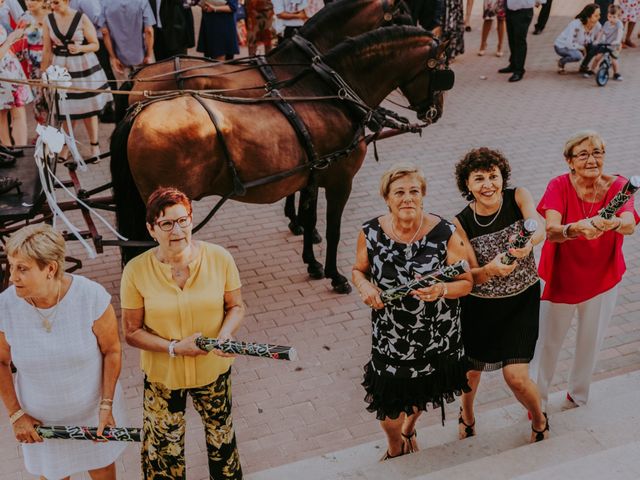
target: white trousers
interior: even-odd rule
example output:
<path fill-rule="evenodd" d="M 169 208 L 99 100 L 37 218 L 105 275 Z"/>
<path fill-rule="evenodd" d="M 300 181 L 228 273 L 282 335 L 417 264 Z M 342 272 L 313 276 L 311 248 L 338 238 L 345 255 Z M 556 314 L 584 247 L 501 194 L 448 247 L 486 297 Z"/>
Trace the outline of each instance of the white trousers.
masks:
<path fill-rule="evenodd" d="M 546 410 L 549 390 L 557 364 L 558 356 L 569 328 L 575 315 L 577 320 L 575 355 L 568 382 L 568 392 L 577 405 L 587 404 L 591 379 L 596 363 L 617 298 L 618 289 L 617 285 L 611 289 L 584 302 L 577 304 L 565 304 L 541 301 L 539 334 L 533 359 L 530 364 L 530 377 L 538 384 L 543 410 Z"/>

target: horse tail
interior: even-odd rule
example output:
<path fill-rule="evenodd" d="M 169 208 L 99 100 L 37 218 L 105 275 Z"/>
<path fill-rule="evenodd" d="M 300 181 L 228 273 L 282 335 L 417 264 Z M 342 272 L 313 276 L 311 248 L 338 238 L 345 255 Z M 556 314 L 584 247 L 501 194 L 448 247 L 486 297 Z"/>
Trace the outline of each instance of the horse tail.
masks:
<path fill-rule="evenodd" d="M 119 232 L 130 240 L 152 240 L 146 228 L 146 206 L 138 190 L 133 178 L 128 159 L 127 146 L 130 133 L 136 116 L 129 113 L 122 121 L 118 123 L 111 137 L 110 143 L 111 159 L 110 166 L 115 205 L 116 223 Z M 121 247 L 122 265 L 149 248 L 143 247 Z"/>
<path fill-rule="evenodd" d="M 114 95 L 115 113 L 115 117 L 116 123 L 121 122 L 125 117 L 128 106 L 129 100 L 129 95 L 117 94 Z M 133 90 L 134 82 L 130 80 L 123 83 L 118 90 L 122 92 L 129 91 Z"/>

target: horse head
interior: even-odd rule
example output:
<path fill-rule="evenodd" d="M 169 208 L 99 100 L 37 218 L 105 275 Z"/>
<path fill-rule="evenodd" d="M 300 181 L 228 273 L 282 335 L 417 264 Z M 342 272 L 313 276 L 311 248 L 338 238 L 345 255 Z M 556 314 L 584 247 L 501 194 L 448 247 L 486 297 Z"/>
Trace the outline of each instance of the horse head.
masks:
<path fill-rule="evenodd" d="M 396 25 L 411 25 L 412 21 L 409 10 L 403 0 L 340 0 L 328 4 L 306 22 L 304 26 L 298 32 L 301 36 L 312 42 L 320 52 L 326 52 L 337 45 L 349 36 L 356 36 L 383 26 Z"/>
<path fill-rule="evenodd" d="M 453 73 L 446 64 L 445 46 L 429 32 L 419 27 L 391 26 L 377 29 L 354 38 L 347 39 L 324 56 L 325 62 L 337 71 L 346 82 L 369 107 L 377 107 L 390 92 L 397 88 L 401 90 L 420 120 L 430 124 L 438 120 L 443 113 L 444 92 L 452 88 L 454 81 Z"/>
<path fill-rule="evenodd" d="M 455 82 L 454 72 L 449 68 L 446 56 L 446 49 L 449 42 L 445 41 L 440 42 L 434 38 L 435 45 L 426 61 L 426 69 L 423 69 L 406 83 L 400 85 L 400 89 L 405 97 L 409 100 L 410 104 L 409 108 L 416 112 L 418 118 L 429 125 L 436 122 L 443 114 L 444 93 L 452 88 Z"/>

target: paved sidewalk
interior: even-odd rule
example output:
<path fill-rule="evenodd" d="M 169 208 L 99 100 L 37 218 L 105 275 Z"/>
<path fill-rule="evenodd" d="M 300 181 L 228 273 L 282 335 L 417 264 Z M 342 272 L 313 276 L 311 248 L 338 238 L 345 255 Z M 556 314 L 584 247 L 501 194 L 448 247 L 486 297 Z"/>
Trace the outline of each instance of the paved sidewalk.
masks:
<path fill-rule="evenodd" d="M 301 358 L 293 363 L 238 357 L 233 370 L 234 416 L 243 468 L 248 473 L 381 438 L 378 422 L 364 408 L 361 374 L 370 348 L 369 311 L 354 293 L 342 297 L 331 292 L 329 280 L 311 281 L 301 260 L 302 240 L 289 234 L 282 212 L 283 204 L 260 206 L 229 202 L 196 238 L 221 244 L 233 253 L 241 273 L 249 316 L 236 337 L 248 340 L 295 345 Z M 444 117 L 421 135 L 406 135 L 379 142 L 380 164 L 369 154 L 356 180 L 343 220 L 338 266 L 349 276 L 360 224 L 386 210 L 376 190 L 381 173 L 395 161 L 408 160 L 421 164 L 428 178 L 427 209 L 450 219 L 466 205 L 454 186 L 453 165 L 470 148 L 487 145 L 504 151 L 513 166 L 513 184 L 527 186 L 538 199 L 550 178 L 567 170 L 561 154 L 564 140 L 577 129 L 598 129 L 608 143 L 605 169 L 610 173 L 639 174 L 638 154 L 640 150 L 638 96 L 640 89 L 640 49 L 627 49 L 620 58 L 624 80 L 599 89 L 594 82 L 572 73 L 562 77 L 555 72 L 556 58 L 551 43 L 584 2 L 556 2 L 547 28 L 541 36 L 530 36 L 527 72 L 523 81 L 511 85 L 496 71 L 508 62 L 493 56 L 478 57 L 480 17 L 473 18 L 473 31 L 467 35 L 467 53 L 452 64 L 458 80 L 446 100 Z M 621 285 L 619 301 L 597 366 L 598 379 L 640 369 L 640 238 L 638 234 L 624 242 L 628 271 Z M 115 248 L 91 261 L 76 243 L 70 249 L 85 261 L 81 273 L 101 283 L 109 290 L 117 307 L 120 274 L 119 253 Z M 130 425 L 141 425 L 142 380 L 136 351 L 126 346 L 121 379 L 128 401 Z M 3 413 L 0 422 L 0 480 L 32 478 L 25 472 L 19 450 Z M 205 438 L 196 415 L 190 406 L 187 439 L 188 479 L 207 479 Z M 478 395 L 479 411 L 514 402 L 499 373 L 485 376 Z M 138 450 L 132 445 L 118 462 L 121 479 L 139 479 Z M 108 180 L 108 161 L 103 161 L 81 177 L 87 189 Z M 562 351 L 554 389 L 564 388 L 572 351 L 572 337 Z M 201 218 L 213 203 L 211 198 L 196 205 L 196 218 Z M 421 426 L 439 421 L 439 412 L 431 412 L 421 420 Z M 111 126 L 104 126 L 103 149 L 107 149 Z M 320 202 L 320 232 L 324 227 L 324 203 Z M 495 32 L 491 33 L 489 53 L 495 48 Z M 325 247 L 316 248 L 322 261 Z M 451 419 L 445 428 L 456 428 Z"/>

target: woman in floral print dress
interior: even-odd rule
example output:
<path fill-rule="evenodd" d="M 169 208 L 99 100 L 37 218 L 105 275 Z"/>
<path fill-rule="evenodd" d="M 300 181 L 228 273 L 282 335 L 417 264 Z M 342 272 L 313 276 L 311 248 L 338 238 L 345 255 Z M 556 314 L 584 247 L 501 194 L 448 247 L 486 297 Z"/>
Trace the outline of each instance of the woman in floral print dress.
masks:
<path fill-rule="evenodd" d="M 364 303 L 372 308 L 372 358 L 364 368 L 364 385 L 368 412 L 375 412 L 389 443 L 383 460 L 418 450 L 415 426 L 420 413 L 427 410 L 427 404 L 441 408 L 444 421 L 444 402 L 450 402 L 468 388 L 466 380 L 467 363 L 461 340 L 458 298 L 471 291 L 471 274 L 461 274 L 455 281 L 415 290 L 408 296 L 383 304 L 380 297 L 381 291 L 407 283 L 418 275 L 424 275 L 465 257 L 465 248 L 453 225 L 439 216 L 423 212 L 423 198 L 426 192 L 426 183 L 420 171 L 412 164 L 396 164 L 382 176 L 380 191 L 388 206 L 389 213 L 366 222 L 358 238 L 356 260 L 353 270 L 353 281 Z"/>

